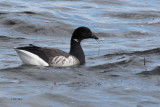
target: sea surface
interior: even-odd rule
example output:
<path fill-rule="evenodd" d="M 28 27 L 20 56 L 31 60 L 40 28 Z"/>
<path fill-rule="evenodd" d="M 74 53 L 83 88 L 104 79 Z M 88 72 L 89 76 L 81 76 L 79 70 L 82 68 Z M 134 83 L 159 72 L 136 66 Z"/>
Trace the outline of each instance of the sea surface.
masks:
<path fill-rule="evenodd" d="M 0 107 L 160 107 L 160 0 L 61 0 L 0 0 Z M 73 30 L 80 26 L 84 26 L 88 27 L 100 38 L 98 43 L 94 40 L 91 39 L 82 41 L 82 46 L 86 56 L 86 62 L 84 65 L 71 67 L 41 67 L 24 65 L 15 52 L 14 47 L 25 46 L 32 44 L 39 46 L 57 48 L 69 52 L 70 46 L 70 40 Z"/>

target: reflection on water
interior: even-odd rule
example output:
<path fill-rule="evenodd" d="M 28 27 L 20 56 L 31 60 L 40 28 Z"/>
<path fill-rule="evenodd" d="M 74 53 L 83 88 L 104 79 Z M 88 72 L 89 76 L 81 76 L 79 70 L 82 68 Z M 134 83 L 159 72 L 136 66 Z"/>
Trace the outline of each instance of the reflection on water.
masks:
<path fill-rule="evenodd" d="M 160 17 L 160 9 L 158 0 L 147 1 L 145 0 L 127 0 L 111 0 L 113 1 L 105 0 L 74 0 L 76 1 L 68 0 L 61 1 L 53 0 L 14 0 L 10 1 L 2 0 L 0 2 L 0 83 L 0 103 L 2 107 L 19 106 L 44 107 L 51 107 L 55 106 L 62 107 L 113 107 L 117 106 L 124 107 L 156 107 L 160 106 L 159 101 L 160 80 L 159 75 L 160 54 L 159 43 L 160 39 L 159 35 Z M 82 66 L 58 68 L 54 67 L 39 67 L 23 65 L 13 48 L 19 46 L 24 46 L 31 44 L 48 47 L 58 48 L 68 52 L 70 47 L 70 38 L 73 30 L 80 26 L 86 26 L 92 29 L 95 34 L 101 39 L 99 44 L 91 40 L 82 41 L 82 45 L 86 55 L 86 64 Z"/>

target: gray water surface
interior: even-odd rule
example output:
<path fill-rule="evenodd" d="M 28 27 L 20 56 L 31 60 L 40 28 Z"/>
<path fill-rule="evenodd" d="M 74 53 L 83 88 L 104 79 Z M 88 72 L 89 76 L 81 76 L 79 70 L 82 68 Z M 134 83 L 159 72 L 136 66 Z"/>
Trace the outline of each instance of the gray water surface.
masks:
<path fill-rule="evenodd" d="M 66 0 L 62 1 L 54 0 L 7 0 L 1 0 L 0 3 L 0 107 L 159 107 L 160 105 L 160 29 L 160 0 L 155 0 L 150 1 L 148 0 L 99 0 Z M 55 67 L 42 67 L 23 65 L 13 48 L 30 44 L 40 46 L 58 48 L 68 52 L 70 48 L 70 38 L 74 29 L 80 26 L 88 26 L 100 39 L 99 43 L 93 40 L 86 40 L 82 42 L 82 46 L 85 52 L 86 58 L 86 64 L 80 66 L 59 68 Z"/>

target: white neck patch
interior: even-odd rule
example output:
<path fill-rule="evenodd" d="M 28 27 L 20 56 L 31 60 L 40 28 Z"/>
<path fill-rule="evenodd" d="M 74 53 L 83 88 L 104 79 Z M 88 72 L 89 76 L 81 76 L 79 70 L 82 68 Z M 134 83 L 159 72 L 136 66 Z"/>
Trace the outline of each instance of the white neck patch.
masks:
<path fill-rule="evenodd" d="M 78 39 L 74 39 L 74 41 L 79 42 Z"/>

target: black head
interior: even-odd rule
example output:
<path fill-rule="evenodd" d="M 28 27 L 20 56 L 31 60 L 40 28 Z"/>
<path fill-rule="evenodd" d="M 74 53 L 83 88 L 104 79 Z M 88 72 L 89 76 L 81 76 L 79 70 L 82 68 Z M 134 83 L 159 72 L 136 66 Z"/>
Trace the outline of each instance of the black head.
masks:
<path fill-rule="evenodd" d="M 79 28 L 75 29 L 72 35 L 72 39 L 76 39 L 81 41 L 81 40 L 90 38 L 97 39 L 99 38 L 97 37 L 93 34 L 89 28 L 85 27 L 77 27 Z"/>

